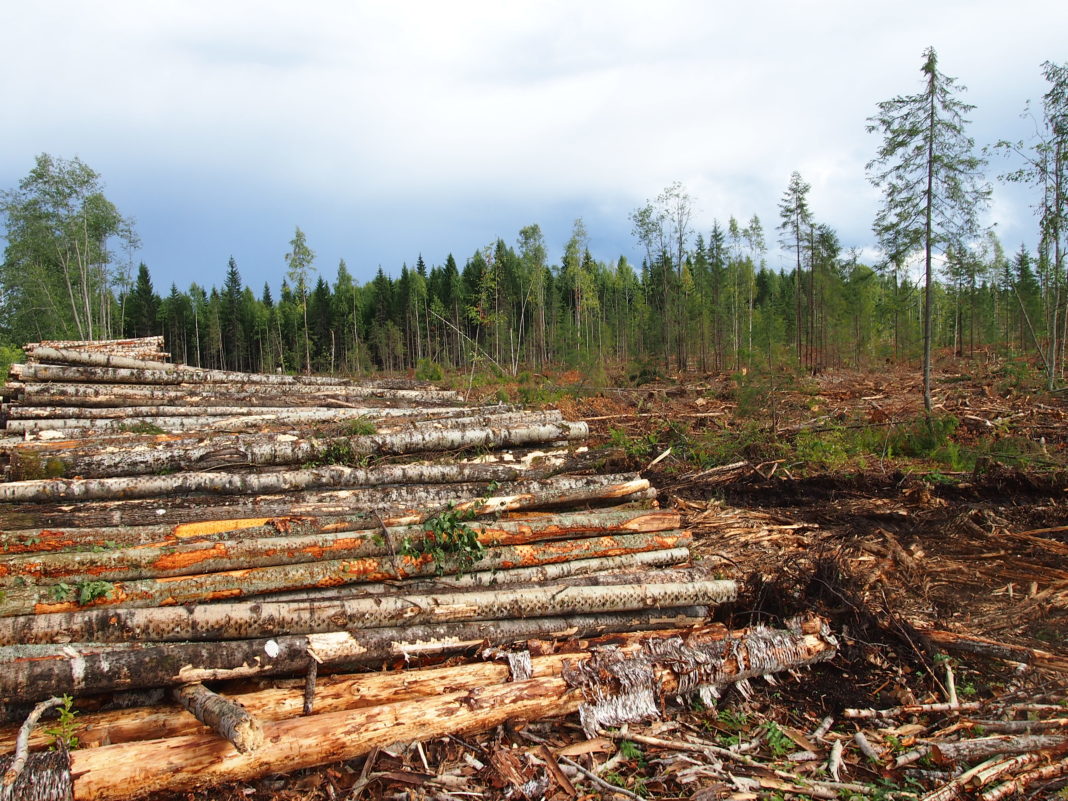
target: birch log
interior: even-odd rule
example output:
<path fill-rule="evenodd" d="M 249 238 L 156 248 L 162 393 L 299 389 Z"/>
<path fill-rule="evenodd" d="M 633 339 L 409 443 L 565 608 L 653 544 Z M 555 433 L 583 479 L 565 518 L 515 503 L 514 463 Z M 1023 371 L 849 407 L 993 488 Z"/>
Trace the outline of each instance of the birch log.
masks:
<path fill-rule="evenodd" d="M 31 405 L 53 405 L 69 407 L 105 407 L 179 405 L 185 406 L 210 405 L 241 406 L 297 406 L 343 404 L 383 406 L 393 404 L 415 404 L 424 408 L 456 405 L 456 397 L 411 398 L 398 390 L 378 387 L 325 387 L 292 385 L 277 389 L 266 387 L 247 388 L 239 385 L 182 383 L 177 385 L 28 382 L 8 382 L 16 391 L 10 394 Z"/>
<path fill-rule="evenodd" d="M 351 633 L 347 631 L 199 643 L 141 643 L 109 650 L 98 647 L 82 652 L 71 646 L 48 657 L 37 654 L 8 656 L 8 648 L 0 649 L 0 699 L 31 701 L 61 693 L 75 695 L 272 675 L 303 674 L 311 648 L 321 660 L 320 670 L 335 670 L 339 668 L 468 651 L 484 645 L 502 645 L 532 638 L 547 639 L 597 636 L 612 632 L 687 627 L 701 624 L 708 610 L 695 608 L 507 620 L 374 629 Z"/>
<path fill-rule="evenodd" d="M 158 641 L 163 642 L 219 640 L 267 637 L 283 632 L 290 634 L 316 634 L 341 629 L 355 630 L 403 625 L 424 625 L 432 623 L 617 612 L 666 607 L 715 606 L 736 600 L 737 587 L 734 581 L 701 581 L 684 583 L 625 584 L 602 586 L 557 586 L 421 595 L 387 596 L 333 601 L 232 603 L 138 609 L 94 610 L 53 615 L 25 616 L 0 620 L 0 644 L 22 643 Z"/>
<path fill-rule="evenodd" d="M 381 454 L 403 454 L 476 448 L 502 448 L 580 439 L 589 435 L 587 424 L 561 421 L 496 427 L 462 426 L 438 428 L 421 428 L 388 434 L 320 439 L 283 434 L 242 434 L 193 438 L 159 436 L 146 441 L 104 449 L 67 447 L 22 448 L 17 451 L 19 459 L 55 460 L 64 474 L 87 477 L 132 476 L 157 474 L 162 471 L 189 470 L 230 465 L 283 466 L 310 462 L 338 453 L 348 458 Z M 9 489 L 0 499 L 14 500 L 16 490 Z"/>
<path fill-rule="evenodd" d="M 418 556 L 392 556 L 340 559 L 153 579 L 105 583 L 100 588 L 104 594 L 88 602 L 92 606 L 138 608 L 236 599 L 250 595 L 305 588 L 380 581 L 457 572 L 457 564 L 448 560 L 438 565 L 428 553 Z M 548 564 L 576 559 L 597 558 L 688 546 L 691 541 L 690 532 L 658 532 L 650 533 L 607 535 L 576 540 L 549 541 L 522 545 L 494 547 L 467 569 L 485 571 Z M 25 587 L 9 586 L 0 602 L 0 617 L 28 614 L 44 614 L 74 611 L 85 606 L 79 602 L 79 588 L 55 584 Z"/>
<path fill-rule="evenodd" d="M 447 464 L 411 464 L 364 468 L 333 465 L 308 469 L 258 473 L 186 472 L 172 474 L 90 479 L 47 479 L 0 483 L 0 503 L 67 502 L 73 501 L 150 498 L 173 495 L 207 494 L 218 495 L 249 495 L 293 492 L 307 489 L 337 487 L 372 487 L 394 484 L 439 484 L 463 482 L 509 482 L 520 477 L 517 468 L 501 465 L 451 463 Z"/>
<path fill-rule="evenodd" d="M 453 391 L 426 389 L 392 389 L 365 386 L 345 380 L 319 376 L 298 376 L 246 373 L 201 369 L 163 364 L 157 367 L 109 367 L 80 364 L 12 364 L 11 375 L 27 383 L 62 382 L 94 383 L 98 384 L 201 385 L 216 384 L 248 390 L 254 387 L 291 388 L 296 387 L 310 387 L 325 391 L 345 392 L 354 396 L 375 397 L 387 397 L 425 403 L 462 401 L 460 394 Z M 114 363 L 124 357 L 102 357 Z M 102 356 L 89 354 L 89 359 L 98 359 Z"/>
<path fill-rule="evenodd" d="M 297 492 L 285 495 L 241 496 L 181 496 L 135 500 L 83 502 L 76 504 L 0 504 L 0 518 L 12 529 L 178 524 L 240 519 L 301 517 L 308 516 L 354 520 L 366 526 L 377 512 L 393 525 L 416 524 L 448 504 L 478 515 L 538 508 L 646 498 L 651 491 L 648 481 L 629 474 L 569 476 L 507 484 L 490 494 L 486 484 L 470 483 L 435 485 L 387 486 L 361 489 Z"/>
<path fill-rule="evenodd" d="M 57 581 L 117 580 L 162 577 L 344 558 L 388 555 L 404 541 L 423 542 L 428 536 L 420 526 L 391 527 L 386 530 L 387 543 L 380 528 L 348 532 L 343 522 L 327 529 L 314 518 L 291 518 L 248 529 L 210 529 L 219 535 L 206 540 L 195 537 L 196 527 L 144 527 L 156 535 L 156 542 L 149 541 L 132 548 L 104 548 L 92 544 L 105 529 L 92 529 L 81 550 L 30 555 L 0 556 L 0 586 L 12 586 L 28 579 Z M 669 512 L 636 512 L 632 511 L 560 515 L 556 518 L 488 523 L 473 521 L 469 525 L 483 545 L 516 545 L 548 540 L 620 533 L 647 533 L 672 530 L 681 525 L 681 515 Z M 144 539 L 144 533 L 128 532 L 124 540 Z"/>

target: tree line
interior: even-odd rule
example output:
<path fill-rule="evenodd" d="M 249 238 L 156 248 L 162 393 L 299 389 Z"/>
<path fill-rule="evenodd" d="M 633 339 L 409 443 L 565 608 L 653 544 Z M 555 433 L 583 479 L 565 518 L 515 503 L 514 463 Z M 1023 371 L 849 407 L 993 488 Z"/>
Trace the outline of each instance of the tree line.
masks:
<path fill-rule="evenodd" d="M 1068 165 L 1068 68 L 1046 62 L 1040 131 L 1034 142 L 1000 142 L 986 153 L 1014 153 L 1025 166 L 1003 177 L 1036 185 L 1039 247 L 1007 255 L 994 233 L 979 229 L 977 213 L 989 192 L 980 179 L 985 162 L 965 133 L 967 111 L 955 82 L 938 71 L 934 50 L 926 51 L 923 91 L 882 103 L 868 126 L 884 138 L 868 178 L 884 190 L 885 202 L 873 227 L 883 256 L 866 265 L 809 206 L 809 185 L 795 172 L 785 187 L 772 231 L 755 215 L 695 230 L 693 199 L 679 182 L 629 215 L 642 263 L 595 258 L 584 223 L 576 219 L 558 262 L 550 264 L 544 235 L 537 223 L 522 228 L 511 242 L 501 238 L 458 260 L 451 254 L 429 266 L 420 254 L 393 276 L 380 269 L 370 282 L 356 282 L 343 259 L 335 267 L 321 265 L 299 226 L 280 264 L 280 286 L 247 287 L 233 258 L 226 264 L 218 286 L 156 289 L 147 265 L 132 266 L 137 240 L 132 224 L 105 198 L 99 176 L 82 162 L 41 155 L 19 187 L 2 194 L 7 243 L 0 275 L 0 343 L 163 334 L 174 358 L 192 365 L 254 371 L 370 372 L 482 364 L 510 374 L 557 365 L 631 364 L 636 371 L 668 368 L 711 370 L 788 366 L 813 371 L 832 366 L 861 367 L 928 354 L 933 346 L 964 354 L 992 348 L 1007 353 L 1037 352 L 1052 380 L 1062 375 L 1068 331 L 1064 263 L 1065 170 Z M 791 261 L 785 270 L 768 267 L 768 239 L 773 237 Z M 920 253 L 925 273 L 908 269 Z"/>

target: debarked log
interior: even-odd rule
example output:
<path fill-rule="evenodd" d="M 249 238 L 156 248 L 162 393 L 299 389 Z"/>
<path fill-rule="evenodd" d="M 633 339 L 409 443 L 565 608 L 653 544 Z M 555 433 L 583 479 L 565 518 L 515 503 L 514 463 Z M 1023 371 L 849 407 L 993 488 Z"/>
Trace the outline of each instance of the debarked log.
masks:
<path fill-rule="evenodd" d="M 736 600 L 737 583 L 721 579 L 681 583 L 641 584 L 617 584 L 602 586 L 551 586 L 430 594 L 385 595 L 367 598 L 297 602 L 260 602 L 204 604 L 182 607 L 158 607 L 138 609 L 102 609 L 51 615 L 32 615 L 0 619 L 0 645 L 22 643 L 157 641 L 161 642 L 219 640 L 266 637 L 281 633 L 304 634 L 404 625 L 421 625 L 445 621 L 490 620 L 613 612 L 666 607 L 715 606 Z"/>
<path fill-rule="evenodd" d="M 209 642 L 141 643 L 108 649 L 101 645 L 82 652 L 73 645 L 46 655 L 8 647 L 0 648 L 0 698 L 28 702 L 63 693 L 74 695 L 273 675 L 304 674 L 310 650 L 317 655 L 321 672 L 354 666 L 468 651 L 484 645 L 502 645 L 532 638 L 545 639 L 599 636 L 606 633 L 695 626 L 703 622 L 708 611 L 703 607 L 544 618 L 532 618 L 388 628 Z"/>
<path fill-rule="evenodd" d="M 253 754 L 238 755 L 225 743 L 209 735 L 193 735 L 74 751 L 71 758 L 75 798 L 84 801 L 120 801 L 160 790 L 188 790 L 217 783 L 251 779 L 267 773 L 286 772 L 356 757 L 372 749 L 401 741 L 422 740 L 489 729 L 508 720 L 515 722 L 569 714 L 585 706 L 596 706 L 595 696 L 624 713 L 629 704 L 619 702 L 629 689 L 604 679 L 594 686 L 565 675 L 539 677 L 449 693 L 447 685 L 440 696 L 264 723 L 265 745 Z M 649 676 L 645 691 L 654 714 L 659 697 L 691 692 L 702 680 L 721 684 L 828 659 L 837 652 L 834 638 L 822 633 L 804 634 L 762 630 L 739 633 L 725 639 L 721 631 L 707 638 L 651 637 L 630 659 L 630 672 Z M 580 668 L 590 657 L 582 653 L 573 660 Z M 750 651 L 758 652 L 769 659 L 747 660 Z M 623 666 L 629 656 L 619 653 L 617 664 Z M 634 709 L 626 720 L 642 719 Z"/>
<path fill-rule="evenodd" d="M 50 552 L 42 548 L 32 555 L 0 555 L 0 586 L 12 586 L 29 580 L 63 581 L 120 580 L 164 577 L 333 559 L 388 555 L 406 542 L 419 544 L 431 537 L 422 526 L 410 526 L 356 530 L 346 522 L 325 524 L 315 518 L 286 518 L 266 521 L 237 521 L 263 523 L 252 527 L 201 525 L 159 526 L 121 532 L 123 542 L 140 541 L 137 547 L 118 547 L 115 529 L 51 531 L 46 546 L 78 542 L 77 550 Z M 619 533 L 666 531 L 680 527 L 681 515 L 672 512 L 610 511 L 561 515 L 531 520 L 465 523 L 484 546 L 525 544 L 540 541 Z M 11 541 L 37 538 L 39 547 L 41 534 L 9 534 Z M 112 547 L 99 546 L 100 541 L 111 541 Z M 155 541 L 145 538 L 155 533 Z"/>
<path fill-rule="evenodd" d="M 11 529 L 157 525 L 312 516 L 353 522 L 364 527 L 377 521 L 376 513 L 390 525 L 417 524 L 450 505 L 476 515 L 559 506 L 642 499 L 656 496 L 648 481 L 631 474 L 610 475 L 566 476 L 507 484 L 491 492 L 486 483 L 463 483 L 432 485 L 396 485 L 341 490 L 309 491 L 257 496 L 221 496 L 185 495 L 160 498 L 56 504 L 32 503 L 0 505 L 0 517 Z"/>
<path fill-rule="evenodd" d="M 692 540 L 689 532 L 656 532 L 650 533 L 607 535 L 574 540 L 562 540 L 489 548 L 479 560 L 467 566 L 447 558 L 437 563 L 430 554 L 338 559 L 154 579 L 96 583 L 76 586 L 57 584 L 7 588 L 0 604 L 0 617 L 30 614 L 45 614 L 75 611 L 85 606 L 138 608 L 236 599 L 261 593 L 461 572 L 462 568 L 481 571 L 506 569 L 688 546 Z"/>

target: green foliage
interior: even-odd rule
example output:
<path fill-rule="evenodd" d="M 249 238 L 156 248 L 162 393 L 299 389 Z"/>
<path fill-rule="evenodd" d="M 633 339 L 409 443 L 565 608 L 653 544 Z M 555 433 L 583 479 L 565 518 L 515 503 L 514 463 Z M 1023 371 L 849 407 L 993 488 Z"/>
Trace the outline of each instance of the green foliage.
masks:
<path fill-rule="evenodd" d="M 73 707 L 73 697 L 65 693 L 62 697 L 63 702 L 58 708 L 58 718 L 55 724 L 44 729 L 45 733 L 54 739 L 48 750 L 56 750 L 60 748 L 72 750 L 78 747 L 79 739 L 74 733 L 77 727 L 76 720 L 77 711 Z"/>
<path fill-rule="evenodd" d="M 648 458 L 658 446 L 659 438 L 657 434 L 652 432 L 643 434 L 633 435 L 623 428 L 610 428 L 609 433 L 609 442 L 612 447 L 621 448 L 630 459 L 643 460 Z"/>
<path fill-rule="evenodd" d="M 777 759 L 781 758 L 785 756 L 795 749 L 794 743 L 779 727 L 775 722 L 769 720 L 764 723 L 762 727 L 765 741 L 773 757 Z"/>
<path fill-rule="evenodd" d="M 52 600 L 58 602 L 64 602 L 69 599 L 74 589 L 72 586 L 64 582 L 59 582 L 49 588 L 48 593 Z"/>
<path fill-rule="evenodd" d="M 643 753 L 640 747 L 632 741 L 622 739 L 619 743 L 619 751 L 624 758 L 631 760 L 638 760 L 643 757 Z"/>
<path fill-rule="evenodd" d="M 97 599 L 107 597 L 115 587 L 110 582 L 99 580 L 92 580 L 79 583 L 76 588 L 76 594 L 78 605 L 86 605 L 91 603 Z"/>
<path fill-rule="evenodd" d="M 634 386 L 638 386 L 663 380 L 665 376 L 663 372 L 663 359 L 649 354 L 632 359 L 627 367 L 626 376 L 629 383 Z"/>
<path fill-rule="evenodd" d="M 440 364 L 428 358 L 422 358 L 417 361 L 415 372 L 415 377 L 420 380 L 436 382 L 444 380 L 444 372 Z"/>
<path fill-rule="evenodd" d="M 347 436 L 370 436 L 377 433 L 377 428 L 373 421 L 364 417 L 359 417 L 348 422 L 345 427 L 345 432 Z"/>
<path fill-rule="evenodd" d="M 10 367 L 13 363 L 21 363 L 24 359 L 24 354 L 21 349 L 10 345 L 0 344 L 0 383 L 6 382 Z"/>
<path fill-rule="evenodd" d="M 477 532 L 464 522 L 472 517 L 468 513 L 460 513 L 451 506 L 423 523 L 424 533 L 421 538 L 405 538 L 400 551 L 403 555 L 416 559 L 429 555 L 436 567 L 436 573 L 440 576 L 452 570 L 461 576 L 483 557 L 486 548 L 479 540 Z"/>

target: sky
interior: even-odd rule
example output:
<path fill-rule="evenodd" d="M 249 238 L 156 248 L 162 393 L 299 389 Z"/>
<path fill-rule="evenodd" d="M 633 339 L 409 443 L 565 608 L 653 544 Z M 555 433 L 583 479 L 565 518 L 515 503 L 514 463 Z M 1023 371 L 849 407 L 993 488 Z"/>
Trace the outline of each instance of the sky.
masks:
<path fill-rule="evenodd" d="M 770 246 L 769 267 L 789 264 L 776 245 L 777 205 L 794 170 L 813 186 L 808 199 L 815 218 L 835 228 L 843 245 L 873 256 L 871 223 L 881 198 L 864 175 L 880 141 L 864 127 L 879 101 L 920 90 L 924 48 L 936 47 L 941 70 L 966 85 L 976 145 L 1031 136 L 1035 122 L 1021 118 L 1027 99 L 1041 99 L 1041 61 L 1068 62 L 1068 3 L 1061 1 L 852 0 L 728 3 L 697 0 L 450 2 L 142 0 L 8 2 L 1 19 L 0 189 L 13 189 L 40 153 L 80 159 L 101 174 L 109 200 L 135 221 L 142 248 L 132 257 L 149 265 L 158 292 L 190 284 L 221 285 L 231 255 L 248 285 L 278 287 L 295 227 L 304 230 L 319 273 L 331 281 L 342 257 L 358 280 L 369 281 L 379 267 L 395 276 L 421 254 L 428 265 L 441 264 L 451 252 L 460 263 L 498 238 L 515 245 L 520 228 L 538 222 L 556 262 L 576 218 L 583 217 L 594 258 L 642 260 L 627 215 L 677 180 L 693 197 L 695 229 L 707 235 L 715 220 L 761 218 Z M 996 182 L 988 218 L 1008 252 L 1035 241 L 1031 194 Z M 998 159 L 990 168 L 991 178 L 1009 165 Z"/>

